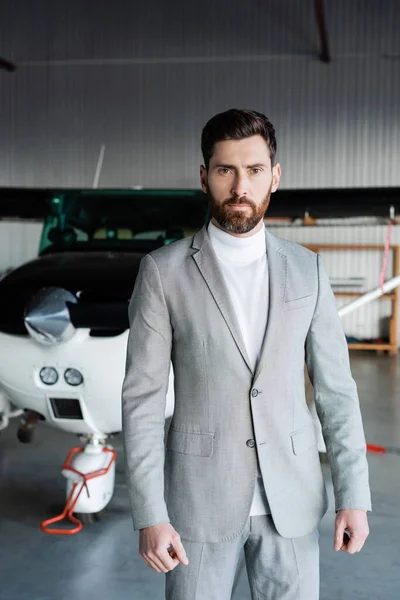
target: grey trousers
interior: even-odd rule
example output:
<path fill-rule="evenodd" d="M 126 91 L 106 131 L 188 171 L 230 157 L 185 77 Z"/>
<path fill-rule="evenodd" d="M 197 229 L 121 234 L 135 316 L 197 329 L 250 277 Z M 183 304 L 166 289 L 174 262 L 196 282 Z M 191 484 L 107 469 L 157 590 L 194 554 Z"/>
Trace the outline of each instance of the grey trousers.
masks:
<path fill-rule="evenodd" d="M 276 530 L 271 515 L 249 517 L 243 534 L 234 540 L 221 543 L 200 543 L 182 539 L 189 561 L 188 567 L 178 563 L 176 568 L 166 574 L 166 600 L 230 600 L 239 558 L 243 548 L 244 552 L 252 600 L 319 600 L 319 537 L 318 530 L 304 537 L 289 539 L 281 537 Z"/>

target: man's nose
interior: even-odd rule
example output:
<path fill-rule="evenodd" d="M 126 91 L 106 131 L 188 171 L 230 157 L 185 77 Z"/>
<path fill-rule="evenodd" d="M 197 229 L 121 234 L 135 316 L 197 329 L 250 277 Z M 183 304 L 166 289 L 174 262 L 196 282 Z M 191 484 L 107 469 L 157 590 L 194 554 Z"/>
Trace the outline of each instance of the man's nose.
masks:
<path fill-rule="evenodd" d="M 233 186 L 231 192 L 233 196 L 241 197 L 243 196 L 247 196 L 249 191 L 249 182 L 247 176 L 243 174 L 238 174 L 235 179 L 233 183 Z"/>

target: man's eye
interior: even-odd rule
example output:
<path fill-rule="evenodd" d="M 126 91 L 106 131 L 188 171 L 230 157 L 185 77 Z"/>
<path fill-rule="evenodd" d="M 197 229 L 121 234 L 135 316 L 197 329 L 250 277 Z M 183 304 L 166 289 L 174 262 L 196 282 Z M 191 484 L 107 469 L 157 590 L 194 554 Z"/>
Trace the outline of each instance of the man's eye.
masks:
<path fill-rule="evenodd" d="M 220 174 L 225 175 L 229 173 L 230 171 L 229 169 L 225 168 L 220 168 L 218 171 Z"/>
<path fill-rule="evenodd" d="M 261 172 L 262 170 L 259 168 L 253 168 L 252 171 L 253 173 L 257 174 Z"/>

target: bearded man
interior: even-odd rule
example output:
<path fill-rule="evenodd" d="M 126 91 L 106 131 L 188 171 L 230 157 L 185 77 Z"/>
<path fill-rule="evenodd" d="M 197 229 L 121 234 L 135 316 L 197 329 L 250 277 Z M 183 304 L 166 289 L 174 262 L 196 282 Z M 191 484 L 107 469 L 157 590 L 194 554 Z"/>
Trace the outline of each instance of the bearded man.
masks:
<path fill-rule="evenodd" d="M 319 459 L 315 429 L 305 398 L 304 362 L 314 387 L 316 405 L 331 468 L 337 516 L 335 523 L 334 548 L 351 554 L 360 551 L 368 534 L 367 511 L 371 509 L 365 441 L 356 386 L 350 371 L 347 346 L 330 284 L 320 256 L 296 244 L 275 237 L 265 229 L 264 218 L 272 194 L 277 190 L 282 172 L 276 160 L 275 129 L 264 115 L 254 111 L 232 109 L 213 117 L 202 130 L 203 164 L 200 171 L 202 189 L 208 196 L 212 220 L 193 236 L 152 252 L 142 260 L 130 305 L 130 331 L 123 394 L 123 425 L 128 484 L 134 527 L 140 531 L 139 553 L 147 565 L 159 573 L 166 573 L 166 600 L 229 600 L 240 553 L 243 548 L 253 600 L 317 600 L 319 596 L 319 567 L 318 524 L 327 509 L 327 496 Z M 175 408 L 164 449 L 165 407 L 171 360 L 175 378 Z"/>

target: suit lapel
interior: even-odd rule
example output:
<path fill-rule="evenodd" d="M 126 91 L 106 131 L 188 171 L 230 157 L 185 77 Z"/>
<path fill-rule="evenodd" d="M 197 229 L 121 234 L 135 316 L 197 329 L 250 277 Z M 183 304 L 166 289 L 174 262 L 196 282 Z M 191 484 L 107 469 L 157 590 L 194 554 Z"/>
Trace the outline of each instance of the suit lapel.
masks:
<path fill-rule="evenodd" d="M 212 295 L 248 368 L 253 373 L 235 312 L 223 274 L 219 266 L 218 261 L 210 240 L 206 225 L 194 236 L 192 247 L 197 250 L 192 256 Z"/>
<path fill-rule="evenodd" d="M 280 240 L 271 234 L 266 229 L 266 238 L 267 260 L 268 265 L 269 305 L 267 324 L 259 359 L 256 366 L 254 377 L 255 381 L 266 361 L 267 354 L 273 350 L 272 345 L 274 331 L 281 317 L 287 282 L 287 258 L 281 245 Z"/>

